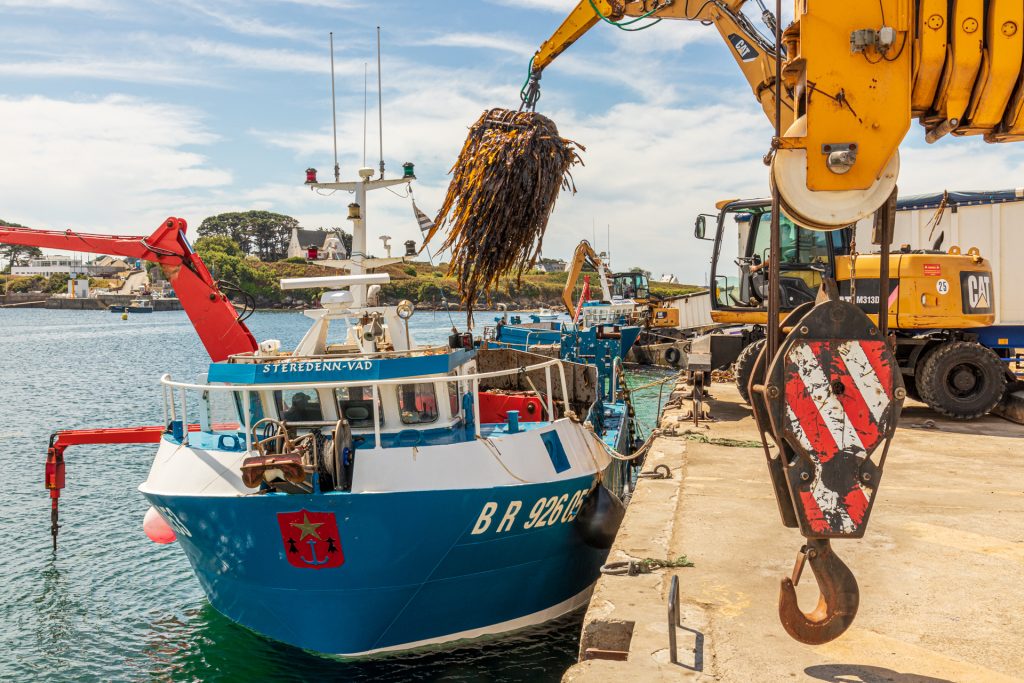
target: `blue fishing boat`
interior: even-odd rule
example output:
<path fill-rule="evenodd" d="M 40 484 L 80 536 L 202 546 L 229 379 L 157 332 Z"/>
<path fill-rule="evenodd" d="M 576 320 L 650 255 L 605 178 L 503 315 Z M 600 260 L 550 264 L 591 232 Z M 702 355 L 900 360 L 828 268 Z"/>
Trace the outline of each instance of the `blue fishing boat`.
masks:
<path fill-rule="evenodd" d="M 203 382 L 181 382 L 163 377 L 169 426 L 141 492 L 174 532 L 212 604 L 226 616 L 258 632 L 299 647 L 337 655 L 359 656 L 505 632 L 557 617 L 586 604 L 620 517 L 616 501 L 598 501 L 621 491 L 627 464 L 612 458 L 613 448 L 623 448 L 628 416 L 619 407 L 568 389 L 565 362 L 506 350 L 417 346 L 403 334 L 393 310 L 348 309 L 345 290 L 325 293 L 322 314 L 295 352 L 285 354 L 269 341 L 259 351 L 212 364 Z M 347 313 L 354 313 L 345 342 L 329 343 L 325 327 Z M 519 390 L 521 378 L 540 387 L 534 392 Z M 199 432 L 184 428 L 197 415 Z M 504 421 L 486 421 L 498 411 L 504 411 Z M 571 371 L 596 373 L 593 367 L 577 366 Z M 572 409 L 587 405 L 583 420 Z"/>
<path fill-rule="evenodd" d="M 511 631 L 553 619 L 586 604 L 624 512 L 619 497 L 638 464 L 623 457 L 630 447 L 630 410 L 620 390 L 621 338 L 596 328 L 576 337 L 576 361 L 478 344 L 470 333 L 453 334 L 446 345 L 420 345 L 410 332 L 411 301 L 379 306 L 380 286 L 389 282 L 389 274 L 365 272 L 367 192 L 415 181 L 411 163 L 401 178 L 373 179 L 373 169 L 361 169 L 355 182 L 318 183 L 310 168 L 306 184 L 319 191 L 351 191 L 352 257 L 346 275 L 281 281 L 282 289 L 327 289 L 307 315 L 313 324 L 290 352 L 275 339 L 257 341 L 186 238 L 186 221 L 169 217 L 148 238 L 12 228 L 3 236 L 6 242 L 82 251 L 97 250 L 161 264 L 213 362 L 197 379 L 161 378 L 165 418 L 160 425 L 59 431 L 51 436 L 44 479 L 51 499 L 51 533 L 57 550 L 59 497 L 65 485 L 65 448 L 84 443 L 155 443 L 157 453 L 140 493 L 152 504 L 142 526 L 154 542 L 179 544 L 212 605 L 225 616 L 260 634 L 308 650 L 349 657 L 407 650 Z"/>
<path fill-rule="evenodd" d="M 101 244 L 111 251 L 184 266 L 173 269 L 175 288 L 214 362 L 194 381 L 163 376 L 164 421 L 153 427 L 60 431 L 51 438 L 45 482 L 52 498 L 51 529 L 56 549 L 59 494 L 64 485 L 64 448 L 79 443 L 156 442 L 155 459 L 140 492 L 152 504 L 143 525 L 153 541 L 179 543 L 212 605 L 225 616 L 263 635 L 308 650 L 349 657 L 406 650 L 506 632 L 550 620 L 586 604 L 623 514 L 621 494 L 635 464 L 621 457 L 629 449 L 629 410 L 618 387 L 619 338 L 591 336 L 585 352 L 609 361 L 583 364 L 507 348 L 480 348 L 469 333 L 453 334 L 445 346 L 419 345 L 409 331 L 414 304 L 377 305 L 380 286 L 390 281 L 387 273 L 365 273 L 367 192 L 414 180 L 410 164 L 403 178 L 372 180 L 373 170 L 361 168 L 359 181 L 328 183 L 306 182 L 316 189 L 352 191 L 353 254 L 348 275 L 282 280 L 282 289 L 325 288 L 317 307 L 304 313 L 313 325 L 293 350 L 285 351 L 277 340 L 255 340 L 185 238 L 185 222 L 171 217 L 149 239 L 29 231 L 10 238 L 85 249 Z"/>

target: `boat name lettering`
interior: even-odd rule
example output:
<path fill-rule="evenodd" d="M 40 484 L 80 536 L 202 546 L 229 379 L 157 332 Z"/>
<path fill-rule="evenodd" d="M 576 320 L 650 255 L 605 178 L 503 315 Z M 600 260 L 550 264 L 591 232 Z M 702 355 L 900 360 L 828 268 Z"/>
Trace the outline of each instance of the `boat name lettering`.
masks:
<path fill-rule="evenodd" d="M 480 535 L 492 530 L 497 534 L 505 533 L 516 528 L 518 521 L 520 530 L 526 530 L 570 522 L 578 515 L 589 488 L 584 488 L 573 493 L 539 498 L 530 507 L 525 520 L 519 520 L 519 514 L 524 508 L 523 502 L 519 500 L 509 502 L 502 513 L 498 515 L 499 503 L 491 501 L 485 503 L 471 531 L 471 535 Z"/>
<path fill-rule="evenodd" d="M 367 360 L 352 360 L 348 361 L 310 361 L 294 363 L 267 364 L 263 366 L 263 374 L 277 374 L 309 372 L 369 371 L 373 366 L 373 361 Z"/>
<path fill-rule="evenodd" d="M 192 537 L 191 532 L 177 514 L 167 507 L 163 506 L 157 505 L 156 508 L 178 536 Z"/>

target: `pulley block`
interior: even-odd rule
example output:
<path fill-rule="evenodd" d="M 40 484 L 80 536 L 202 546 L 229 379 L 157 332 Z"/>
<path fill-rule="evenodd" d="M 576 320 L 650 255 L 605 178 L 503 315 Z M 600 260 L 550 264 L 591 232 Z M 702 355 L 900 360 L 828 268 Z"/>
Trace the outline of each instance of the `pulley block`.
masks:
<path fill-rule="evenodd" d="M 893 435 L 905 395 L 896 359 L 874 323 L 857 306 L 842 300 L 820 302 L 795 324 L 768 367 L 763 395 L 772 433 L 781 450 L 781 461 L 790 498 L 802 534 L 808 538 L 860 538 L 864 533 L 881 476 L 883 458 Z M 881 448 L 881 456 L 875 463 L 870 457 Z"/>

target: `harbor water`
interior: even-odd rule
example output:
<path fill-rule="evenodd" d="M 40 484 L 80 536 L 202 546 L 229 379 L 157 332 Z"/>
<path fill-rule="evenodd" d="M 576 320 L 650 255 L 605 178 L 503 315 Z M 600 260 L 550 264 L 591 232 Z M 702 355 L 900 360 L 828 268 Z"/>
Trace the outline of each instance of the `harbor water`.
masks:
<path fill-rule="evenodd" d="M 60 500 L 61 528 L 58 553 L 52 553 L 49 532 L 49 499 L 42 483 L 47 440 L 54 429 L 159 424 L 163 418 L 158 379 L 165 371 L 180 379 L 191 379 L 206 369 L 207 356 L 184 312 L 121 316 L 105 312 L 28 309 L 0 311 L 0 467 L 6 489 L 0 499 L 0 559 L 7 580 L 0 587 L 0 680 L 35 681 L 263 680 L 430 681 L 556 681 L 576 659 L 581 613 L 505 637 L 453 648 L 353 662 L 322 657 L 268 640 L 222 617 L 208 604 L 180 548 L 150 543 L 140 527 L 148 505 L 136 488 L 146 477 L 153 454 L 153 445 L 104 445 L 73 447 L 67 451 L 67 485 Z M 308 328 L 309 319 L 298 313 L 255 313 L 248 322 L 257 339 L 278 339 L 290 349 Z M 416 312 L 409 329 L 421 343 L 444 343 L 452 325 L 446 312 Z M 637 415 L 645 433 L 657 418 L 659 391 L 656 386 L 636 396 Z M 629 384 L 641 385 L 658 376 L 657 370 L 630 374 Z M 317 610 L 316 604 L 295 604 L 295 609 Z"/>

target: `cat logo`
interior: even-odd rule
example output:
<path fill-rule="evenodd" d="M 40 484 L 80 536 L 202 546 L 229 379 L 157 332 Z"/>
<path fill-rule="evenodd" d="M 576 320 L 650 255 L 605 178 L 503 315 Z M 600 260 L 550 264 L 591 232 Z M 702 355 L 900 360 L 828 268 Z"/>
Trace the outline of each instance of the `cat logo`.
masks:
<path fill-rule="evenodd" d="M 991 313 L 993 309 L 991 275 L 988 273 L 966 272 L 961 274 L 961 288 L 964 311 L 968 313 Z"/>
<path fill-rule="evenodd" d="M 727 36 L 730 42 L 743 62 L 748 62 L 754 60 L 759 56 L 759 52 L 743 37 L 734 33 Z"/>

